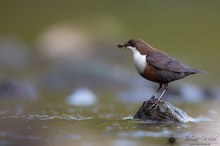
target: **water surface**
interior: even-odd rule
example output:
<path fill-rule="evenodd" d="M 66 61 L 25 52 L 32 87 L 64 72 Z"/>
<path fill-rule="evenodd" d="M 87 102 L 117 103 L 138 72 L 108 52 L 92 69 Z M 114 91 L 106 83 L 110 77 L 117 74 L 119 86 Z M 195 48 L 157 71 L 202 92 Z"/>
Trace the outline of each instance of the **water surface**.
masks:
<path fill-rule="evenodd" d="M 1 99 L 0 106 L 0 146 L 17 145 L 51 145 L 55 146 L 58 145 L 97 146 L 106 145 L 120 146 L 149 145 L 169 145 L 169 139 L 174 138 L 177 145 L 191 145 L 195 144 L 212 145 L 220 145 L 220 124 L 218 103 L 209 102 L 199 103 L 178 103 L 175 105 L 183 109 L 191 116 L 196 119 L 197 122 L 192 123 L 172 124 L 154 124 L 147 122 L 131 119 L 141 105 L 133 104 L 124 104 L 119 102 L 113 98 L 107 98 L 103 97 L 97 104 L 87 107 L 79 107 L 67 105 L 63 100 L 55 100 L 51 103 L 46 102 L 46 98 L 38 101 L 18 101 Z"/>

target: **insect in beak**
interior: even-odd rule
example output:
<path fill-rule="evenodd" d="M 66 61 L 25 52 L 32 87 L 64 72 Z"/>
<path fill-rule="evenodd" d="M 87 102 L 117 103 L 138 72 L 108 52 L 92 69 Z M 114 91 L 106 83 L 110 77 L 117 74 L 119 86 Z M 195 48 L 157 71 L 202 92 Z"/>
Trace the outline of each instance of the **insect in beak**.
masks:
<path fill-rule="evenodd" d="M 126 49 L 126 44 L 122 44 L 118 43 L 115 45 L 122 50 L 120 51 L 125 51 Z"/>

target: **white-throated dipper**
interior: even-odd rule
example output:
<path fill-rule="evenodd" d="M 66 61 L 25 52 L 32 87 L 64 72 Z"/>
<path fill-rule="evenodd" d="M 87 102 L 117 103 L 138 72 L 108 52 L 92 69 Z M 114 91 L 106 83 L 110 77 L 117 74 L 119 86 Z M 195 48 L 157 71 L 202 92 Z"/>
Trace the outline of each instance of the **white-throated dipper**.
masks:
<path fill-rule="evenodd" d="M 173 81 L 181 79 L 191 74 L 204 73 L 206 72 L 204 71 L 203 71 L 188 67 L 179 62 L 178 60 L 173 57 L 169 56 L 168 54 L 157 49 L 151 46 L 144 41 L 140 39 L 132 39 L 127 42 L 128 43 L 121 44 L 117 44 L 118 49 L 119 48 L 128 48 L 132 52 L 135 65 L 136 68 L 139 74 L 144 78 L 153 82 L 159 83 L 159 87 L 153 95 L 154 98 L 163 85 L 164 89 L 158 99 L 158 103 L 152 106 L 157 106 L 166 91 L 167 91 L 168 87 L 168 83 L 172 82 Z"/>

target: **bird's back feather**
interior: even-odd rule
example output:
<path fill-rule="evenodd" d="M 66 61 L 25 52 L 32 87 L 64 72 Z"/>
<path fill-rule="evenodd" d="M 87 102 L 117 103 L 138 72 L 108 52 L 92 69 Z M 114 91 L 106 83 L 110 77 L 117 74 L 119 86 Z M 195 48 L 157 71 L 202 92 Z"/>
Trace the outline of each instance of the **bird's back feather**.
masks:
<path fill-rule="evenodd" d="M 196 73 L 203 72 L 196 69 L 193 69 L 184 65 L 181 63 L 175 58 L 170 56 L 164 52 L 157 50 L 152 52 L 151 52 L 147 55 L 146 60 L 148 63 L 159 69 L 173 72 L 184 73 L 192 73 L 190 74 Z"/>

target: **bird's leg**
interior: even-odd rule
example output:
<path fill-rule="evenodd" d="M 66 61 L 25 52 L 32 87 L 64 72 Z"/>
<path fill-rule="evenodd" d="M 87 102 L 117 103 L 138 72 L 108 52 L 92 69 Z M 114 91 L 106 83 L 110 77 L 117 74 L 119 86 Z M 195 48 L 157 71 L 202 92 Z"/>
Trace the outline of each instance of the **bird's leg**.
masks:
<path fill-rule="evenodd" d="M 152 99 L 154 99 L 157 94 L 162 87 L 163 84 L 161 83 L 159 83 L 159 88 L 156 90 L 151 98 Z"/>
<path fill-rule="evenodd" d="M 168 88 L 168 84 L 164 84 L 165 86 L 165 87 L 162 93 L 158 99 L 158 101 L 159 103 L 162 98 L 164 94 L 167 90 Z"/>
<path fill-rule="evenodd" d="M 164 84 L 165 86 L 163 91 L 158 99 L 149 109 L 154 109 L 155 110 L 159 104 L 161 99 L 162 99 L 162 98 L 164 94 L 167 90 L 168 88 L 168 84 Z"/>
<path fill-rule="evenodd" d="M 151 98 L 154 98 L 162 87 L 162 84 L 160 82 L 159 86 L 160 87 L 156 90 Z"/>

